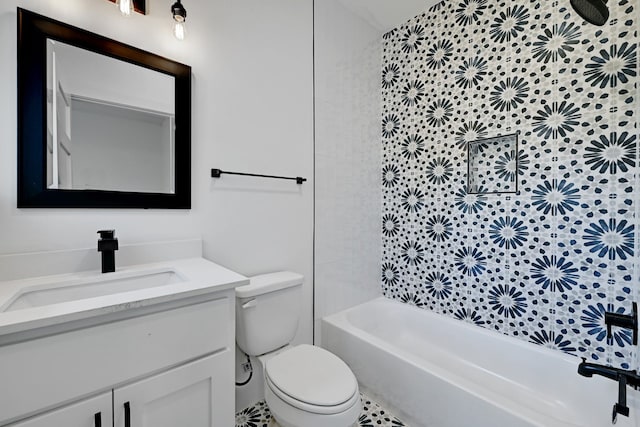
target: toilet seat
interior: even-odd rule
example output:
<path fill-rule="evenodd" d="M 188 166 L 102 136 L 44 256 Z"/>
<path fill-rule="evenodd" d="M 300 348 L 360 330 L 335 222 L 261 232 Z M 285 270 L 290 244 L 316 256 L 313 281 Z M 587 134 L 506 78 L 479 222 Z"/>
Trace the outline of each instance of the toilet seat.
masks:
<path fill-rule="evenodd" d="M 273 392 L 277 396 L 290 405 L 303 411 L 319 414 L 335 414 L 343 412 L 352 407 L 359 399 L 358 386 L 355 376 L 346 364 L 335 355 L 319 347 L 304 344 L 289 349 L 268 360 L 265 367 L 265 376 L 266 384 Z"/>
<path fill-rule="evenodd" d="M 335 406 L 324 406 L 314 405 L 297 399 L 285 393 L 279 389 L 267 377 L 267 387 L 279 398 L 291 406 L 305 412 L 323 415 L 329 415 L 341 413 L 346 411 L 353 406 L 359 401 L 360 397 L 358 392 L 354 392 L 353 396 L 347 401 Z"/>

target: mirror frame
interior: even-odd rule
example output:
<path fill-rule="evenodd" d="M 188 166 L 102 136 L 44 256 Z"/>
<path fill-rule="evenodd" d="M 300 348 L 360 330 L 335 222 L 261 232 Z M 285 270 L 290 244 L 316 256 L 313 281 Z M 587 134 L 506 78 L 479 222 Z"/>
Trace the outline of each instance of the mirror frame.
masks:
<path fill-rule="evenodd" d="M 18 183 L 17 208 L 120 208 L 191 209 L 191 67 L 90 32 L 46 17 L 18 7 L 17 13 L 18 23 Z M 46 82 L 47 74 L 46 39 L 52 39 L 175 77 L 175 174 L 174 193 L 154 193 L 94 190 L 48 189 L 46 166 L 47 125 Z"/>

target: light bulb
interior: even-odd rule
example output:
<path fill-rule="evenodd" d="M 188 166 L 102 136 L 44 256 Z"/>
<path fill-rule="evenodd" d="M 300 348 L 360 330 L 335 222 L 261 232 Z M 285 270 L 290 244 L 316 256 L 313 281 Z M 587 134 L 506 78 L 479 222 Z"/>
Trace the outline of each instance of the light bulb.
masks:
<path fill-rule="evenodd" d="M 174 20 L 173 27 L 173 33 L 175 37 L 179 40 L 184 40 L 186 33 L 185 23 L 187 15 L 187 11 L 181 3 L 181 0 L 177 0 L 171 7 L 171 12 Z"/>
<path fill-rule="evenodd" d="M 133 0 L 118 0 L 117 4 L 119 10 L 122 15 L 126 17 L 130 16 L 134 9 Z"/>
<path fill-rule="evenodd" d="M 179 40 L 184 40 L 184 39 L 186 35 L 186 31 L 185 22 L 181 22 L 175 21 L 174 24 L 173 33 L 175 37 Z"/>

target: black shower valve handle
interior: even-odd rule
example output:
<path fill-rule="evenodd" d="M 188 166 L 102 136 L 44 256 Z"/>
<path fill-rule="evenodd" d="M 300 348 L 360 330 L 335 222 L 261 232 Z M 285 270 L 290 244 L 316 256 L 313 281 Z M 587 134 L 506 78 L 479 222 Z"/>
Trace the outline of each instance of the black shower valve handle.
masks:
<path fill-rule="evenodd" d="M 633 345 L 638 345 L 638 312 L 637 303 L 633 301 L 632 308 L 633 312 L 631 315 L 627 315 L 611 312 L 605 312 L 605 323 L 607 327 L 607 336 L 610 340 L 612 337 L 612 326 L 616 326 L 632 330 L 632 335 Z"/>

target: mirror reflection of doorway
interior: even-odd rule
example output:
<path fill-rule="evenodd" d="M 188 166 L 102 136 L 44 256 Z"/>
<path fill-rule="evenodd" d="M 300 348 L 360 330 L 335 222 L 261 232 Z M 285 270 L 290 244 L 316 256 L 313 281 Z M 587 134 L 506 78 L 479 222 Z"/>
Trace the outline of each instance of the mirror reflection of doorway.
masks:
<path fill-rule="evenodd" d="M 125 191 L 156 193 L 175 193 L 175 186 L 175 116 L 173 99 L 158 98 L 158 94 L 172 93 L 173 79 L 165 75 L 56 41 L 48 39 L 47 44 L 48 133 L 47 144 L 47 189 L 59 189 Z M 88 65 L 99 61 L 98 67 Z M 95 73 L 91 68 L 100 68 Z M 140 89 L 139 94 L 133 89 Z"/>
<path fill-rule="evenodd" d="M 55 189 L 62 188 L 73 188 L 71 149 L 70 108 L 70 101 L 63 86 L 58 77 L 57 61 L 54 41 L 48 39 L 47 46 L 48 65 L 50 64 L 47 82 L 48 119 L 47 134 L 47 188 Z"/>

